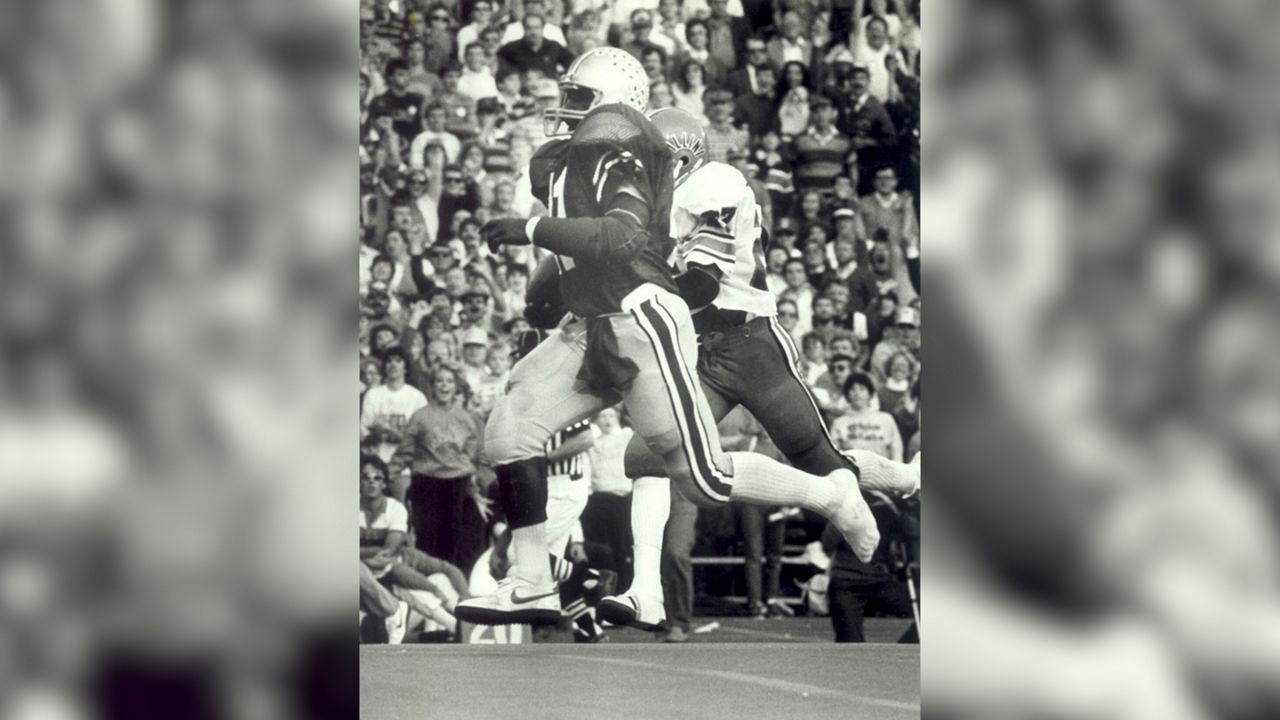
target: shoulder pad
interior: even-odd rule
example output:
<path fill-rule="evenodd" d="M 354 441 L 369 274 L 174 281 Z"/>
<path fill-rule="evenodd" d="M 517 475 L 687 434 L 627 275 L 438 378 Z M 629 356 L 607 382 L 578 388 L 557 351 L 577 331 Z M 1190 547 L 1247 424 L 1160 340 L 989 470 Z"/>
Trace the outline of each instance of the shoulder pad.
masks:
<path fill-rule="evenodd" d="M 697 170 L 675 189 L 673 200 L 675 206 L 685 210 L 696 216 L 706 212 L 719 210 L 725 207 L 737 207 L 746 193 L 751 193 L 746 178 L 736 169 L 726 164 L 718 162 L 710 162 Z"/>

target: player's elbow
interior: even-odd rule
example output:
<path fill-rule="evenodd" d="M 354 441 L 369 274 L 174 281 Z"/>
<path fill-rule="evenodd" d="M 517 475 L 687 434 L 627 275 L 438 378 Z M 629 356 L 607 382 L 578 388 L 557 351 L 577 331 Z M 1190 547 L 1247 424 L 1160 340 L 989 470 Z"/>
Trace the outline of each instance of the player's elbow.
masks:
<path fill-rule="evenodd" d="M 649 233 L 640 223 L 627 217 L 619 217 L 615 214 L 605 215 L 602 221 L 602 233 L 604 242 L 600 243 L 601 255 L 600 260 L 609 263 L 627 263 L 637 258 L 649 241 Z"/>

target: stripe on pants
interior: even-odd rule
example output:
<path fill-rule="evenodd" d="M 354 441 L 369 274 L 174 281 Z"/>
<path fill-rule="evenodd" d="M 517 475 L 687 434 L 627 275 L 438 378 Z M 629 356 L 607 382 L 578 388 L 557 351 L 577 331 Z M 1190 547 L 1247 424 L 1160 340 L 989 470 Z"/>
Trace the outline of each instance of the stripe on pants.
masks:
<path fill-rule="evenodd" d="M 673 411 L 690 471 L 699 490 L 706 496 L 716 502 L 729 502 L 730 487 L 714 463 L 707 441 L 707 434 L 697 410 L 695 389 L 679 350 L 675 326 L 669 315 L 653 298 L 643 302 L 631 312 L 653 345 L 655 355 Z"/>
<path fill-rule="evenodd" d="M 785 359 L 785 364 L 790 373 L 800 387 L 808 400 L 829 445 L 839 453 L 832 437 L 814 397 L 799 372 L 799 354 L 786 331 L 778 323 L 776 317 L 769 317 L 769 325 L 774 337 Z"/>

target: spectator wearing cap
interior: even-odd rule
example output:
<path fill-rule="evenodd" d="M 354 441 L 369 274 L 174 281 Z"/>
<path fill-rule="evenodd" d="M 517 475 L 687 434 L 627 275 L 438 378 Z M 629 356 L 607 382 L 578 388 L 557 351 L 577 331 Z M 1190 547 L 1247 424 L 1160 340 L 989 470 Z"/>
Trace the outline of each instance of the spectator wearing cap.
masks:
<path fill-rule="evenodd" d="M 725 88 L 738 97 L 749 96 L 760 91 L 758 73 L 762 67 L 772 67 L 769 63 L 766 42 L 762 36 L 754 36 L 745 40 L 745 63 L 738 69 L 730 73 L 725 80 Z M 776 90 L 776 75 L 774 75 L 774 87 Z"/>
<path fill-rule="evenodd" d="M 903 442 L 896 423 L 888 412 L 876 408 L 877 385 L 875 380 L 866 372 L 855 372 L 848 377 L 843 386 L 843 395 L 848 405 L 848 410 L 835 419 L 831 425 L 831 435 L 840 451 L 863 450 L 873 452 L 894 461 L 901 462 L 903 458 Z"/>
<path fill-rule="evenodd" d="M 541 36 L 563 47 L 567 46 L 567 40 L 561 28 L 547 20 L 547 8 L 544 0 L 524 0 L 522 7 L 522 15 L 516 20 L 507 24 L 500 41 L 502 45 L 517 42 L 527 37 L 528 29 L 522 20 L 532 15 L 536 15 L 544 20 Z M 514 10 L 522 6 L 518 3 L 512 5 Z"/>
<path fill-rule="evenodd" d="M 755 92 L 739 96 L 735 101 L 734 112 L 734 123 L 745 126 L 752 138 L 759 138 L 766 132 L 778 129 L 778 107 L 775 95 L 776 87 L 776 73 L 772 66 L 765 64 L 755 70 Z"/>
<path fill-rule="evenodd" d="M 653 20 L 650 10 L 638 8 L 631 12 L 630 21 L 630 38 L 621 43 L 619 47 L 637 59 L 643 61 L 645 51 L 651 47 L 660 47 L 667 56 L 674 52 L 676 48 L 669 38 L 661 35 L 654 36 L 652 32 Z"/>
<path fill-rule="evenodd" d="M 804 36 L 805 22 L 799 13 L 794 10 L 788 10 L 782 15 L 781 32 L 769 41 L 767 46 L 769 59 L 774 68 L 780 70 L 788 63 L 797 62 L 806 67 L 811 64 L 813 57 L 813 47 L 811 41 Z"/>
<path fill-rule="evenodd" d="M 410 165 L 414 168 L 423 168 L 425 164 L 425 148 L 432 144 L 438 145 L 444 150 L 446 163 L 455 163 L 461 150 L 461 141 L 452 133 L 446 129 L 447 109 L 443 103 L 435 102 L 427 107 L 424 117 L 424 129 L 414 138 L 410 148 Z"/>
<path fill-rule="evenodd" d="M 864 66 L 854 66 L 849 79 L 849 92 L 844 98 L 840 109 L 839 128 L 852 139 L 851 148 L 857 152 L 859 174 L 865 184 L 877 167 L 887 163 L 897 142 L 896 130 L 881 101 L 868 92 L 869 74 Z M 860 187 L 858 193 L 866 192 L 868 188 Z"/>
<path fill-rule="evenodd" d="M 690 60 L 696 61 L 702 65 L 705 73 L 705 84 L 709 87 L 717 87 L 721 86 L 733 66 L 725 64 L 723 59 L 711 53 L 709 47 L 710 30 L 707 21 L 699 18 L 690 20 L 685 23 L 685 48 L 677 63 L 679 65 Z"/>
<path fill-rule="evenodd" d="M 386 63 L 384 74 L 388 84 L 387 91 L 371 100 L 369 106 L 369 114 L 377 126 L 377 117 L 389 117 L 391 127 L 404 143 L 410 142 L 421 128 L 421 112 L 425 99 L 421 94 L 409 91 L 408 86 L 410 75 L 408 67 L 404 60 L 395 57 Z"/>
<path fill-rule="evenodd" d="M 422 391 L 406 382 L 410 363 L 408 355 L 400 347 L 394 347 L 383 352 L 379 357 L 382 383 L 371 388 L 365 394 L 360 419 L 361 439 L 375 446 L 377 455 L 384 461 L 390 460 L 402 438 L 404 429 L 410 417 L 428 402 Z"/>
<path fill-rule="evenodd" d="M 457 59 L 461 62 L 466 62 L 465 54 L 472 43 L 478 43 L 483 30 L 490 26 L 494 18 L 495 0 L 473 0 L 471 12 L 471 22 L 458 30 L 456 38 L 458 49 Z"/>
<path fill-rule="evenodd" d="M 713 90 L 707 93 L 706 101 L 708 118 L 710 122 L 706 129 L 708 161 L 727 162 L 729 150 L 734 147 L 747 147 L 749 143 L 749 135 L 747 129 L 733 125 L 733 94 L 726 90 Z"/>
<path fill-rule="evenodd" d="M 888 362 L 897 353 L 906 353 L 913 359 L 918 361 L 918 353 L 920 345 L 919 312 L 912 306 L 904 306 L 898 308 L 894 316 L 894 324 L 884 330 L 883 336 L 872 352 L 869 364 L 869 370 L 880 382 L 888 376 Z"/>
<path fill-rule="evenodd" d="M 469 387 L 477 389 L 485 382 L 489 374 L 487 363 L 487 356 L 490 339 L 489 334 L 483 329 L 472 325 L 462 333 L 462 374 Z M 487 300 L 488 296 L 483 293 L 474 294 L 470 291 L 464 297 L 464 306 L 476 300 Z"/>
<path fill-rule="evenodd" d="M 542 15 L 532 14 L 527 10 L 522 22 L 524 29 L 523 38 L 503 44 L 498 53 L 500 65 L 505 68 L 521 70 L 538 69 L 546 78 L 559 77 L 569 66 L 573 60 L 563 44 L 563 36 L 557 41 L 544 36 L 546 26 Z"/>
<path fill-rule="evenodd" d="M 796 155 L 796 166 L 795 177 L 797 189 L 802 190 L 811 188 L 824 190 L 830 188 L 835 177 L 843 172 L 845 156 L 852 147 L 851 141 L 835 128 L 836 112 L 831 99 L 823 95 L 816 95 L 811 102 L 811 123 L 807 132 L 795 139 L 793 143 Z"/>

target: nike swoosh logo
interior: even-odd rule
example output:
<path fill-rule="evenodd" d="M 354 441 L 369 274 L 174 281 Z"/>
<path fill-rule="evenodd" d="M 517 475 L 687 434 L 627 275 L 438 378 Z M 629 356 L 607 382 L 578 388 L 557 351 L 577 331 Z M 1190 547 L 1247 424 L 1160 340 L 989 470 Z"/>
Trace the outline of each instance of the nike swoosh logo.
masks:
<path fill-rule="evenodd" d="M 557 589 L 546 593 L 530 596 L 520 596 L 518 589 L 512 592 L 511 599 L 513 603 L 520 604 L 531 602 L 554 595 L 559 591 Z"/>

